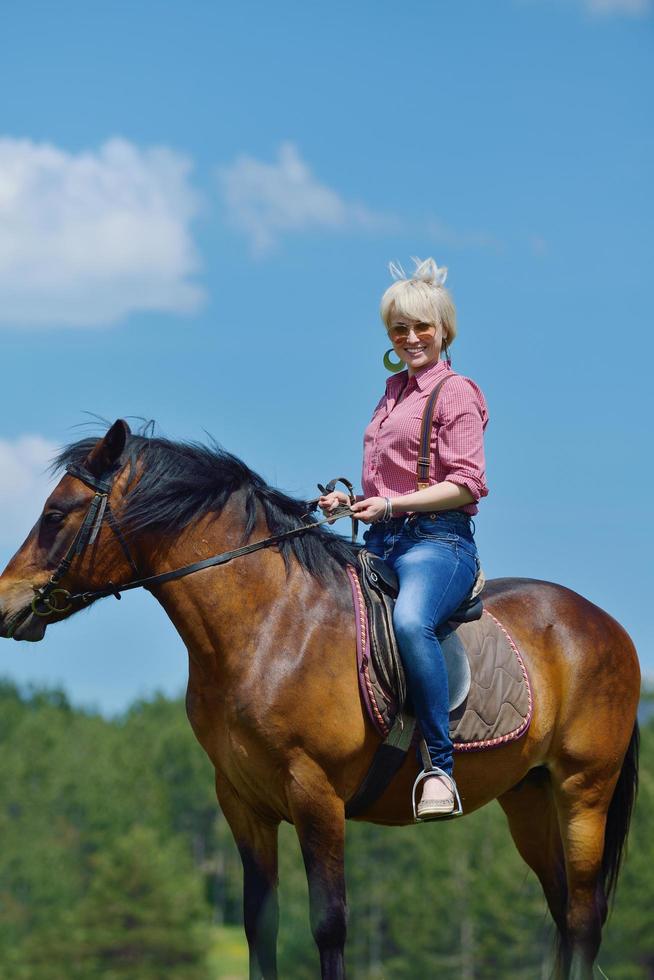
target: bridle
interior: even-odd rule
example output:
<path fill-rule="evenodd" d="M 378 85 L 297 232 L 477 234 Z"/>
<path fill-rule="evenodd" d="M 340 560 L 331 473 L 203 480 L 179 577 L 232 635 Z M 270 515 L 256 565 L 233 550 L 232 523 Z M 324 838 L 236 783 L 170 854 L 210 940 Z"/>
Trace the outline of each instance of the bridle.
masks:
<path fill-rule="evenodd" d="M 71 611 L 75 605 L 82 607 L 112 594 L 119 600 L 122 592 L 140 588 L 149 589 L 154 586 L 180 578 L 206 568 L 222 565 L 236 558 L 268 547 L 340 518 L 350 516 L 353 523 L 352 540 L 356 539 L 356 521 L 348 505 L 341 506 L 327 518 L 298 526 L 258 541 L 167 572 L 139 578 L 139 569 L 131 554 L 124 534 L 110 506 L 109 497 L 113 488 L 113 481 L 102 480 L 83 467 L 69 462 L 65 471 L 95 491 L 82 522 L 70 546 L 45 585 L 37 589 L 31 603 L 31 611 L 37 616 L 46 617 Z M 119 586 L 110 581 L 99 589 L 73 593 L 61 586 L 61 582 L 76 560 L 81 561 L 86 549 L 94 544 L 105 519 L 118 540 L 129 564 L 137 577 Z M 337 482 L 342 482 L 347 486 L 351 505 L 355 499 L 351 482 L 343 477 L 329 481 L 326 487 L 318 486 L 322 493 L 332 492 Z M 317 499 L 308 503 L 309 509 L 305 517 L 317 506 Z"/>
<path fill-rule="evenodd" d="M 47 617 L 59 613 L 68 613 L 76 603 L 81 607 L 111 595 L 120 600 L 122 592 L 140 588 L 147 589 L 185 576 L 206 568 L 222 565 L 238 557 L 258 551 L 322 525 L 349 516 L 353 523 L 352 540 L 356 539 L 356 521 L 348 505 L 341 506 L 327 518 L 299 526 L 258 541 L 164 573 L 134 579 L 119 586 L 110 581 L 102 588 L 72 594 L 60 584 L 76 559 L 80 560 L 88 547 L 93 545 L 105 519 L 117 538 L 125 556 L 136 576 L 140 574 L 119 523 L 112 511 L 108 500 L 114 483 L 100 479 L 82 467 L 69 463 L 65 471 L 82 482 L 95 492 L 81 525 L 66 553 L 45 585 L 37 589 L 31 603 L 31 610 L 36 616 Z M 343 482 L 348 488 L 351 504 L 355 499 L 351 483 L 343 477 L 329 481 L 326 487 L 318 485 L 322 493 L 332 492 L 337 482 Z M 310 513 L 317 504 L 317 499 L 308 503 Z"/>
<path fill-rule="evenodd" d="M 132 556 L 121 528 L 111 509 L 109 499 L 113 486 L 113 482 L 100 479 L 82 467 L 69 463 L 66 467 L 66 472 L 78 479 L 95 492 L 83 520 L 70 546 L 45 585 L 37 590 L 31 604 L 31 611 L 37 615 L 45 617 L 58 613 L 64 613 L 70 611 L 73 599 L 81 599 L 81 594 L 75 596 L 60 586 L 60 582 L 68 572 L 76 559 L 81 560 L 87 548 L 94 544 L 105 519 L 116 536 L 127 559 L 135 575 L 139 576 L 139 569 Z"/>

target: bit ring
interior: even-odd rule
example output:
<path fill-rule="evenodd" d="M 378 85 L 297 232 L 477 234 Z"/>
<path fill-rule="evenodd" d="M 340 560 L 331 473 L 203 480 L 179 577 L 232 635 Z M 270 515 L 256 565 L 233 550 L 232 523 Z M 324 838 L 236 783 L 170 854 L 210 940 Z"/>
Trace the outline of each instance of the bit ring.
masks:
<path fill-rule="evenodd" d="M 31 608 L 33 613 L 38 616 L 45 617 L 51 616 L 55 613 L 66 613 L 72 609 L 72 604 L 70 603 L 58 607 L 56 599 L 53 603 L 52 598 L 58 593 L 63 596 L 62 602 L 66 602 L 66 598 L 70 598 L 70 592 L 62 588 L 56 588 L 45 596 L 35 595 L 31 603 Z M 46 610 L 40 610 L 36 607 L 38 602 L 42 602 Z"/>

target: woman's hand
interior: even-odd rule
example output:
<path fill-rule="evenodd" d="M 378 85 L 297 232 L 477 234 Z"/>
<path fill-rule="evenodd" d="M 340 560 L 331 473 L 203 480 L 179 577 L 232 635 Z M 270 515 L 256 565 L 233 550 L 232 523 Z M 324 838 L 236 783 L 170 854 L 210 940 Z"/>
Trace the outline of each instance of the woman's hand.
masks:
<path fill-rule="evenodd" d="M 379 520 L 384 516 L 386 509 L 386 499 L 382 497 L 370 497 L 355 503 L 351 508 L 353 515 L 364 523 L 368 524 L 373 523 Z"/>
<path fill-rule="evenodd" d="M 344 491 L 336 490 L 328 494 L 321 496 L 318 501 L 318 507 L 322 510 L 323 514 L 327 517 L 341 506 L 345 505 L 349 505 L 349 498 Z M 333 524 L 333 521 L 328 522 Z"/>

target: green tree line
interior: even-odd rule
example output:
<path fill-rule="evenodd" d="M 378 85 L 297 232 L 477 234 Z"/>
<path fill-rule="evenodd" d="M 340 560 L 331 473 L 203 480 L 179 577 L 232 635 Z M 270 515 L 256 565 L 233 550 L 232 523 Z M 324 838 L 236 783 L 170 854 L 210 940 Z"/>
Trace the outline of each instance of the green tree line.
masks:
<path fill-rule="evenodd" d="M 23 690 L 6 682 L 0 685 L 0 977 L 15 980 L 200 980 L 245 977 L 241 906 L 241 866 L 230 833 L 214 799 L 212 767 L 197 744 L 186 719 L 182 700 L 159 697 L 136 703 L 122 717 L 111 719 L 73 707 L 60 690 Z M 347 954 L 349 976 L 357 980 L 403 980 L 423 976 L 470 980 L 549 977 L 553 931 L 539 884 L 516 853 L 499 806 L 493 804 L 463 820 L 403 828 L 348 824 L 346 868 L 350 913 Z M 632 826 L 629 851 L 599 961 L 610 980 L 643 980 L 654 976 L 654 716 L 643 723 L 640 794 Z M 284 825 L 280 834 L 280 977 L 311 980 L 318 975 L 318 959 L 309 929 L 307 891 L 302 862 L 292 828 Z"/>

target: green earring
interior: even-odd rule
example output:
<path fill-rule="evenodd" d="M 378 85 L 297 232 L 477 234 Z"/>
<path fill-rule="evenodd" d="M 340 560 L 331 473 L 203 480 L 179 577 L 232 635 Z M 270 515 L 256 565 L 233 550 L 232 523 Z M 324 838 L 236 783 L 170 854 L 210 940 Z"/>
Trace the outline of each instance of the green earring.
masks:
<path fill-rule="evenodd" d="M 391 348 L 385 352 L 383 359 L 384 366 L 390 373 L 396 373 L 403 369 L 405 365 L 401 360 L 398 362 L 392 362 L 390 356 L 393 352 L 393 348 Z"/>

